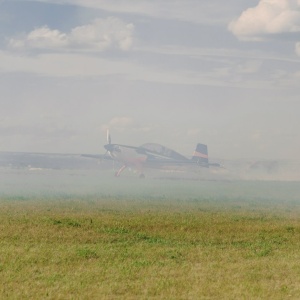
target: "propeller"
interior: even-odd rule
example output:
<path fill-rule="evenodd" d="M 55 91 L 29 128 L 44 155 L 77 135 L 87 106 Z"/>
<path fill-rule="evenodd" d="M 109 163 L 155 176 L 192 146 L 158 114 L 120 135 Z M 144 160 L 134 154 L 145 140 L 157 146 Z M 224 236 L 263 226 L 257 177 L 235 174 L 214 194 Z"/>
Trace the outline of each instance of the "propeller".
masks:
<path fill-rule="evenodd" d="M 107 131 L 107 143 L 110 144 L 111 144 L 111 138 L 110 133 L 108 128 Z"/>
<path fill-rule="evenodd" d="M 107 155 L 107 153 L 113 150 L 113 145 L 111 143 L 111 136 L 108 128 L 107 130 L 106 137 L 107 143 L 108 144 L 103 147 L 106 149 L 105 155 Z M 113 158 L 112 162 L 113 166 L 113 170 L 115 173 L 115 161 Z"/>
<path fill-rule="evenodd" d="M 107 143 L 108 144 L 104 145 L 104 147 L 106 150 L 105 156 L 108 153 L 112 153 L 110 152 L 114 151 L 114 146 L 116 146 L 111 143 L 111 138 L 110 133 L 108 128 L 107 131 L 107 136 L 106 134 Z"/>
<path fill-rule="evenodd" d="M 114 150 L 114 146 L 115 145 L 111 144 L 111 138 L 110 133 L 108 128 L 107 130 L 107 135 L 106 140 L 107 138 L 107 143 L 108 144 L 104 145 L 104 147 L 107 151 L 106 150 L 106 155 L 108 152 L 112 152 Z"/>
<path fill-rule="evenodd" d="M 109 146 L 107 146 L 111 144 L 111 139 L 109 131 L 109 129 L 107 129 L 106 137 L 107 143 L 107 145 L 104 145 L 104 147 L 106 150 L 105 154 L 103 155 L 106 156 L 109 151 Z"/>

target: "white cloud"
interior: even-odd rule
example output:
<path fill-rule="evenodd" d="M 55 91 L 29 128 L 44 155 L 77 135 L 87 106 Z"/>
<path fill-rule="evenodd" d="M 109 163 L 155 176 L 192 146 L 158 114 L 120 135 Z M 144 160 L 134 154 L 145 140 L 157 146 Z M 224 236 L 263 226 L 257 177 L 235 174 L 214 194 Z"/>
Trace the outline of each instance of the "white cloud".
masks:
<path fill-rule="evenodd" d="M 70 33 L 65 33 L 55 30 L 50 29 L 46 26 L 34 30 L 22 38 L 14 38 L 9 40 L 9 47 L 16 49 L 22 49 L 26 48 L 33 49 L 60 49 L 69 48 L 87 50 L 102 51 L 111 48 L 117 48 L 123 50 L 129 50 L 133 42 L 133 32 L 134 28 L 133 24 L 127 24 L 118 18 L 111 17 L 104 19 L 97 19 L 89 24 L 73 28 Z"/>
<path fill-rule="evenodd" d="M 131 47 L 133 39 L 132 35 L 134 27 L 133 24 L 127 24 L 117 18 L 110 17 L 106 19 L 98 19 L 94 20 L 91 24 L 86 25 L 77 27 L 73 29 L 70 35 L 70 44 L 74 45 L 78 45 L 82 47 L 88 47 L 99 49 L 105 49 L 115 44 L 122 50 L 127 50 Z"/>
<path fill-rule="evenodd" d="M 235 20 L 232 21 L 229 25 L 229 30 L 241 40 L 261 40 L 265 34 L 275 34 L 289 32 L 300 32 L 300 1 L 292 0 L 260 0 L 257 6 L 246 10 Z"/>
<path fill-rule="evenodd" d="M 46 26 L 39 28 L 32 31 L 26 36 L 24 38 L 16 39 L 9 39 L 9 46 L 13 48 L 36 48 L 40 49 L 47 48 L 55 48 L 66 47 L 68 44 L 67 35 L 57 30 L 52 30 Z"/>

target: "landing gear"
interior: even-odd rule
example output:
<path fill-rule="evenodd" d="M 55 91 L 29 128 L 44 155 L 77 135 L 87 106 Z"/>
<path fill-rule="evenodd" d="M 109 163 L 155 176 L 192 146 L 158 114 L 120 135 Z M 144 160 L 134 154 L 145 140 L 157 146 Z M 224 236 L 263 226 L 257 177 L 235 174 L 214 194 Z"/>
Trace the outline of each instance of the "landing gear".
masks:
<path fill-rule="evenodd" d="M 123 165 L 125 166 L 123 166 L 116 172 L 115 173 L 115 177 L 119 177 L 121 173 L 125 170 L 127 166 Z"/>
<path fill-rule="evenodd" d="M 120 177 L 121 173 L 128 167 L 125 165 L 123 165 L 119 170 L 115 172 L 114 176 L 116 177 Z M 144 173 L 140 173 L 139 176 L 140 179 L 144 179 L 145 177 Z"/>

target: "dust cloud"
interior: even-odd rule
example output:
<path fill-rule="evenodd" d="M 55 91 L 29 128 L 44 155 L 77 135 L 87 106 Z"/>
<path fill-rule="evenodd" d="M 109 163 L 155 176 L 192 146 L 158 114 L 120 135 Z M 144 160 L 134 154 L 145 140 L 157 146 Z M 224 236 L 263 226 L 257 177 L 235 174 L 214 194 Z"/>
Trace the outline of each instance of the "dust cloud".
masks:
<path fill-rule="evenodd" d="M 286 201 L 288 199 L 299 202 L 300 187 L 299 162 L 293 161 L 219 161 L 224 168 L 199 168 L 194 172 L 189 172 L 182 170 L 145 170 L 146 179 L 139 179 L 134 170 L 126 170 L 119 179 L 114 177 L 114 172 L 119 166 L 111 161 L 90 159 L 77 155 L 56 155 L 16 153 L 1 153 L 0 158 L 0 197 L 25 199 L 29 197 L 43 199 L 71 197 L 92 197 L 148 199 L 175 199 L 179 200 L 194 199 L 236 199 L 253 199 Z"/>

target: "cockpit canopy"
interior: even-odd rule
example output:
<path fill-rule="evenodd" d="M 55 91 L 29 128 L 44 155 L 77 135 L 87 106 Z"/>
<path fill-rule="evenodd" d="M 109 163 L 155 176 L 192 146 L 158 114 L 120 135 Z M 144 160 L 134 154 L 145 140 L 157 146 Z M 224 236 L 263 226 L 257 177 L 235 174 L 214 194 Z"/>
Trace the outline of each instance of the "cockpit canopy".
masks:
<path fill-rule="evenodd" d="M 175 151 L 159 144 L 153 143 L 147 143 L 143 145 L 140 147 L 144 149 L 147 151 L 160 156 L 171 159 L 178 160 L 184 160 L 184 161 L 188 160 L 187 158 Z"/>

